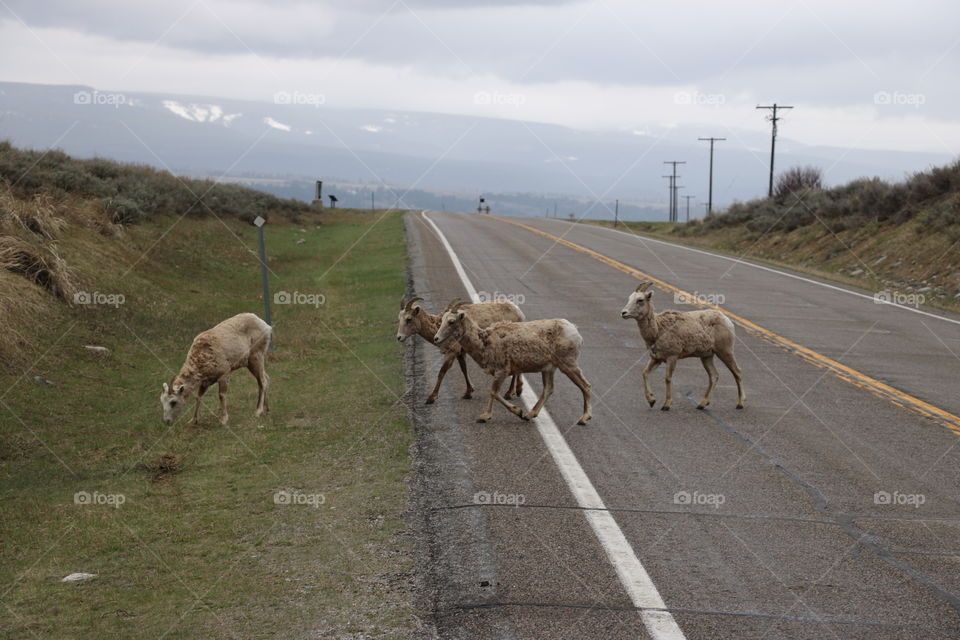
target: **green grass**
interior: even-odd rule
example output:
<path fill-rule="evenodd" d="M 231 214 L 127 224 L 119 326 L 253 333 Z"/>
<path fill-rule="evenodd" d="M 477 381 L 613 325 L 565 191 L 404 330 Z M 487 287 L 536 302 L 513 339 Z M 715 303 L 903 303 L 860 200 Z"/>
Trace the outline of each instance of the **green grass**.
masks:
<path fill-rule="evenodd" d="M 402 519 L 411 430 L 400 398 L 404 390 L 402 364 L 393 335 L 394 309 L 404 289 L 405 252 L 400 213 L 377 216 L 327 213 L 293 224 L 267 226 L 272 290 L 325 295 L 322 306 L 274 305 L 276 351 L 268 356 L 271 413 L 255 420 L 256 383 L 245 369 L 234 372 L 229 390 L 230 426 L 218 426 L 216 389 L 207 394 L 200 425 L 161 423 L 159 387 L 179 369 L 194 334 L 241 310 L 262 313 L 254 227 L 235 220 L 183 219 L 154 247 L 176 218 L 161 216 L 129 231 L 120 242 L 75 227 L 60 241 L 60 249 L 88 291 L 124 294 L 121 307 L 67 306 L 47 300 L 40 320 L 21 330 L 31 347 L 24 365 L 0 374 L 0 637 L 82 638 L 359 637 L 407 638 L 415 624 L 410 586 L 412 561 Z M 74 504 L 75 492 L 123 495 L 122 506 Z M 324 500 L 320 506 L 275 504 L 275 493 L 285 490 Z M 59 580 L 73 571 L 99 574 L 88 582 L 65 584 Z M 110 353 L 97 354 L 83 345 L 105 345 Z M 128 273 L 128 268 L 147 249 L 147 255 Z M 54 383 L 37 384 L 35 375 Z"/>

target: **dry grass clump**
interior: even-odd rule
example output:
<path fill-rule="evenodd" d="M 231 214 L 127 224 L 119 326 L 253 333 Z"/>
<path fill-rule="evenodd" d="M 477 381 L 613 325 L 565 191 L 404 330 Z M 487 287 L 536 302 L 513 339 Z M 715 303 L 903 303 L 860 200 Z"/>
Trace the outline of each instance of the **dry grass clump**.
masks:
<path fill-rule="evenodd" d="M 0 268 L 14 274 L 21 276 L 50 292 L 60 299 L 68 303 L 72 301 L 76 286 L 74 278 L 66 263 L 58 254 L 53 244 L 37 245 L 11 235 L 0 235 Z"/>
<path fill-rule="evenodd" d="M 7 231 L 24 230 L 47 240 L 54 240 L 69 224 L 63 216 L 59 206 L 49 195 L 43 193 L 35 195 L 32 199 L 26 200 L 16 199 L 11 193 L 0 191 L 0 230 Z"/>

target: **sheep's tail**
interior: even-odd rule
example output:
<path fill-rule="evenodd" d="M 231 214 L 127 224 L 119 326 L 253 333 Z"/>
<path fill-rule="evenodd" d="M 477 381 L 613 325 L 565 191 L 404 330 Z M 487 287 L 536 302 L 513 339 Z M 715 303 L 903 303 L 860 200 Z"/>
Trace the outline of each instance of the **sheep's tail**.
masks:
<path fill-rule="evenodd" d="M 721 312 L 720 315 L 726 327 L 728 328 L 732 335 L 735 335 L 735 326 L 733 322 L 726 315 Z"/>
<path fill-rule="evenodd" d="M 565 319 L 561 319 L 560 322 L 563 335 L 575 345 L 578 349 L 582 346 L 583 340 L 575 324 Z"/>
<path fill-rule="evenodd" d="M 519 307 L 519 306 L 513 303 L 510 303 L 516 314 L 518 318 L 517 322 L 518 321 L 522 322 L 526 320 L 525 315 Z"/>

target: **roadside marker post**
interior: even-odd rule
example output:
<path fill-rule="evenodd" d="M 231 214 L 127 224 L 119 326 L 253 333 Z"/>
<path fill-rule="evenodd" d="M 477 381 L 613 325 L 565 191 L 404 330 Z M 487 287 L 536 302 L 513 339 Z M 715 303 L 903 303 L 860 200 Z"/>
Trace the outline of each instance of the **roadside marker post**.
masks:
<path fill-rule="evenodd" d="M 266 259 L 264 228 L 266 221 L 263 217 L 257 216 L 254 221 L 254 225 L 258 227 L 258 232 L 259 258 L 261 270 L 262 291 L 264 307 L 265 322 L 272 327 L 270 296 L 269 286 L 268 271 Z M 273 336 L 271 331 L 269 347 L 270 352 L 274 350 Z"/>

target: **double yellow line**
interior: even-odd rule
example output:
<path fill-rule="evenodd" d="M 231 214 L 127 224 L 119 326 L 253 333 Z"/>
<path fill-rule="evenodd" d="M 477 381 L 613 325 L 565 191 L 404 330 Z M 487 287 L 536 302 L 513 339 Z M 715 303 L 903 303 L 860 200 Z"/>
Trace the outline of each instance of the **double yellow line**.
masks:
<path fill-rule="evenodd" d="M 697 301 L 698 305 L 718 310 L 748 331 L 775 345 L 799 356 L 811 364 L 827 370 L 842 379 L 896 405 L 928 418 L 960 435 L 960 417 L 895 388 L 883 382 L 801 345 L 728 310 L 704 301 Z M 521 223 L 496 216 L 489 217 L 527 230 L 545 237 L 577 251 L 584 253 L 613 268 L 639 279 L 652 281 L 663 290 L 684 296 L 689 300 L 697 300 L 696 296 L 666 282 L 610 257 L 556 235 Z"/>

